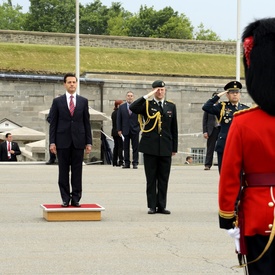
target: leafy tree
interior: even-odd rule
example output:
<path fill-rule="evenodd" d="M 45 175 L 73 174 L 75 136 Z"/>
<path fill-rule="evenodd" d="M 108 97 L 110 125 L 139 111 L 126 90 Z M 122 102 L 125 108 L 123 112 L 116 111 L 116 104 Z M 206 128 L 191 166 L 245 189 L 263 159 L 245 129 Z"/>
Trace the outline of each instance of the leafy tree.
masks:
<path fill-rule="evenodd" d="M 75 33 L 75 0 L 30 0 L 30 10 L 27 16 L 25 24 L 25 29 L 31 31 L 53 32 L 70 33 Z"/>
<path fill-rule="evenodd" d="M 0 29 L 11 30 L 24 30 L 24 23 L 26 16 L 22 11 L 21 13 L 22 8 L 23 7 L 19 5 L 13 6 L 11 1 L 7 1 L 9 2 L 4 2 L 0 7 L 0 19 L 1 17 L 0 25 Z"/>
<path fill-rule="evenodd" d="M 179 39 L 192 39 L 192 34 L 193 28 L 189 20 L 183 15 L 179 17 L 172 16 L 165 24 L 158 29 L 158 37 L 166 38 Z"/>
<path fill-rule="evenodd" d="M 152 7 L 148 9 L 146 5 L 141 7 L 139 13 L 130 18 L 128 23 L 129 27 L 129 36 L 144 37 L 174 38 L 185 39 L 191 39 L 192 37 L 193 28 L 188 18 L 183 14 L 179 16 L 171 7 L 167 7 L 159 11 L 155 11 Z"/>
<path fill-rule="evenodd" d="M 221 41 L 220 37 L 214 32 L 212 30 L 208 29 L 206 29 L 205 31 L 204 26 L 202 23 L 198 26 L 198 30 L 195 34 L 195 40 L 204 40 L 217 41 Z"/>
<path fill-rule="evenodd" d="M 94 3 L 91 3 L 85 6 L 82 10 L 80 20 L 80 33 L 85 34 L 95 34 L 102 35 L 107 34 L 107 30 L 109 17 L 109 9 L 104 4 L 103 6 L 100 0 L 95 0 Z"/>

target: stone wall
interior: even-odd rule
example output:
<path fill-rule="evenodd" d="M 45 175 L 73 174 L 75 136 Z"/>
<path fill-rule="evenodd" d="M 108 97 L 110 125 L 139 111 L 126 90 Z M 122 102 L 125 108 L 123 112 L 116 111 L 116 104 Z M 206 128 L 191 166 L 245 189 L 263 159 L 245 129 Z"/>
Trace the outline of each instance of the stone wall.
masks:
<path fill-rule="evenodd" d="M 39 113 L 50 108 L 53 98 L 59 94 L 64 94 L 63 82 L 61 77 L 37 76 L 4 75 L 0 75 L 0 119 L 6 118 L 20 125 L 47 133 L 45 120 L 39 117 Z M 173 159 L 173 164 L 183 164 L 186 156 L 190 154 L 195 147 L 202 151 L 205 148 L 206 144 L 202 134 L 202 105 L 211 95 L 214 91 L 222 91 L 225 84 L 233 79 L 203 78 L 161 77 L 166 82 L 167 90 L 167 99 L 174 101 L 177 106 L 177 112 L 179 131 L 179 152 Z M 111 121 L 110 117 L 113 110 L 115 100 L 120 99 L 125 99 L 127 91 L 131 90 L 135 95 L 135 99 L 148 93 L 151 89 L 151 84 L 155 79 L 159 79 L 159 76 L 133 76 L 103 74 L 97 75 L 90 74 L 81 79 L 80 94 L 88 98 L 90 107 L 94 110 L 106 114 L 107 119 L 104 121 L 94 120 L 92 127 L 98 130 L 94 135 L 96 147 L 100 149 L 100 133 L 99 129 L 102 125 L 105 133 L 109 136 L 111 135 Z M 244 86 L 242 94 L 242 103 L 252 106 L 252 102 Z"/>
<path fill-rule="evenodd" d="M 236 43 L 234 42 L 197 41 L 193 40 L 170 39 L 150 38 L 123 37 L 119 36 L 92 35 L 80 35 L 80 46 L 110 48 L 125 48 L 129 49 L 152 50 L 198 53 L 236 55 Z M 12 31 L 13 30 L 0 30 L 0 43 L 11 43 L 34 44 L 56 45 L 69 46 L 75 46 L 75 34 L 54 33 L 42 32 Z"/>

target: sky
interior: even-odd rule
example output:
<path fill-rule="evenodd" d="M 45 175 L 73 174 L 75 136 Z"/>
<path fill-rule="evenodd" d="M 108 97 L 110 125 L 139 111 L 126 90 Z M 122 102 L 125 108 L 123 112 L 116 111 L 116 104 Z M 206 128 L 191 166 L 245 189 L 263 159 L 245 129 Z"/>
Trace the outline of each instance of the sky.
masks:
<path fill-rule="evenodd" d="M 237 8 L 239 2 L 239 18 L 240 32 L 242 33 L 246 25 L 255 20 L 258 19 L 275 16 L 275 0 L 169 0 L 171 1 L 164 0 L 160 1 L 154 0 L 105 0 L 101 0 L 101 3 L 109 8 L 112 2 L 120 2 L 124 9 L 133 13 L 137 13 L 142 5 L 148 7 L 152 7 L 157 11 L 169 6 L 173 8 L 173 10 L 188 17 L 195 30 L 201 23 L 204 25 L 204 29 L 209 29 L 213 31 L 223 40 L 237 40 Z M 27 12 L 29 8 L 30 2 L 29 0 L 12 0 L 13 5 L 19 5 L 23 7 L 23 12 Z M 78 0 L 83 5 L 94 2 L 92 0 Z"/>

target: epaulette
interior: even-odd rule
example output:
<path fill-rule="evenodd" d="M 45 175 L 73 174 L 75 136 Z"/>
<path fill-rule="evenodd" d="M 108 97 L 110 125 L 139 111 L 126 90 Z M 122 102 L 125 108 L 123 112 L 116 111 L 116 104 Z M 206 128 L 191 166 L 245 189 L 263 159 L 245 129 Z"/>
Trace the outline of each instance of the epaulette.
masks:
<path fill-rule="evenodd" d="M 165 100 L 170 103 L 175 104 L 174 102 L 170 100 Z"/>
<path fill-rule="evenodd" d="M 234 113 L 234 116 L 238 116 L 245 113 L 254 111 L 255 110 L 259 109 L 259 106 L 255 106 L 251 107 L 247 109 L 240 110 Z"/>

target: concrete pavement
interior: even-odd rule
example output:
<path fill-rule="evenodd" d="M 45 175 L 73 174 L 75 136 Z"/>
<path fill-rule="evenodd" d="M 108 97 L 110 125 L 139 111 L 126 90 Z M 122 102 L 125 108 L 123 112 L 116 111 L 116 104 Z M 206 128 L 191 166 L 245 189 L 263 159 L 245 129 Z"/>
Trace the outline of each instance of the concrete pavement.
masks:
<path fill-rule="evenodd" d="M 217 199 L 218 171 L 216 166 L 209 171 L 204 171 L 201 165 L 172 166 L 169 186 L 167 207 L 173 214 L 165 215 L 160 214 L 148 215 L 146 203 L 144 170 L 141 164 L 137 170 L 131 169 L 123 169 L 106 165 L 87 165 L 83 167 L 83 194 L 82 203 L 97 203 L 103 206 L 106 210 L 102 212 L 102 221 L 70 222 L 48 222 L 43 219 L 41 203 L 61 203 L 57 182 L 58 170 L 57 165 L 12 165 L 0 165 L 1 176 L 0 191 L 0 240 L 1 244 L 0 255 L 0 274 L 159 274 L 242 274 L 243 270 L 232 268 L 237 262 L 237 258 L 234 252 L 234 242 L 225 231 L 218 228 L 218 212 Z"/>

